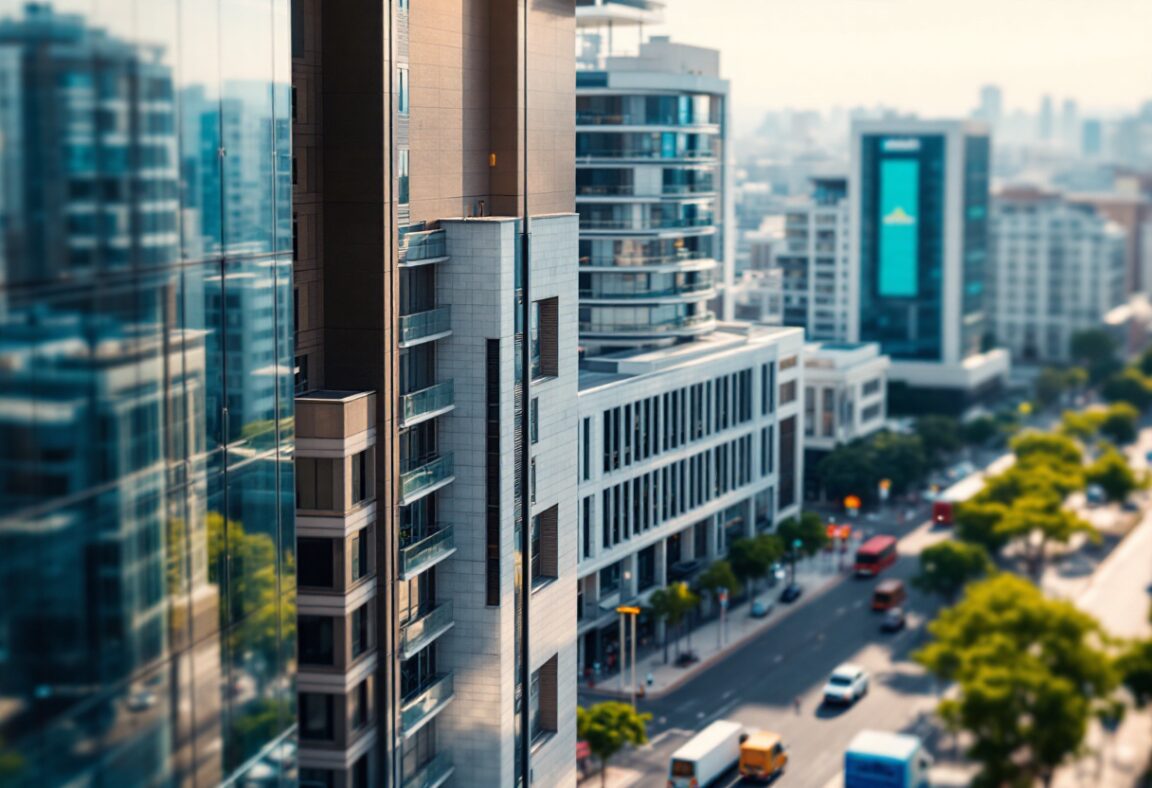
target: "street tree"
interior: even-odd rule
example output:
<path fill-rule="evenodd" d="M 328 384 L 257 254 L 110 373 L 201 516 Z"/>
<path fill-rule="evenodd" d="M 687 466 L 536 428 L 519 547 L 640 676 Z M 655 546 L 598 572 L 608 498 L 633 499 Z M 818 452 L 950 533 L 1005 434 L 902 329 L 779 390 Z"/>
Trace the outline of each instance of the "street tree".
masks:
<path fill-rule="evenodd" d="M 1118 677 L 1104 646 L 1106 639 L 1097 621 L 1068 602 L 1048 599 L 1030 582 L 1010 574 L 1001 574 L 969 585 L 960 603 L 946 610 L 927 627 L 933 640 L 913 657 L 941 680 L 956 683 L 956 695 L 941 702 L 938 711 L 947 724 L 972 736 L 967 756 L 982 767 L 977 786 L 1024 786 L 1040 781 L 1048 785 L 1056 768 L 1081 749 L 1089 721 L 1115 688 Z"/>
<path fill-rule="evenodd" d="M 608 761 L 627 745 L 638 746 L 648 742 L 647 725 L 653 716 L 648 713 L 638 713 L 630 704 L 614 701 L 596 704 L 587 709 L 577 707 L 577 738 L 588 743 L 590 751 L 601 761 L 601 786 L 606 786 Z"/>
<path fill-rule="evenodd" d="M 654 591 L 649 598 L 648 605 L 655 617 L 665 622 L 664 639 L 664 662 L 668 663 L 668 637 L 670 631 L 675 633 L 674 639 L 677 655 L 679 657 L 679 641 L 682 634 L 682 628 L 691 612 L 699 605 L 699 598 L 689 587 L 686 582 L 674 582 L 665 588 Z"/>
<path fill-rule="evenodd" d="M 893 495 L 901 495 L 912 489 L 926 477 L 927 461 L 922 440 L 918 435 L 908 435 L 892 432 L 879 432 L 871 438 L 872 460 L 876 472 L 880 478 L 887 478 L 891 480 Z"/>
<path fill-rule="evenodd" d="M 1063 506 L 1063 498 L 1055 493 L 1030 492 L 1020 497 L 1010 505 L 995 529 L 1019 548 L 1031 577 L 1038 582 L 1046 566 L 1048 549 L 1053 544 L 1066 545 L 1075 534 L 1083 533 L 1094 541 L 1099 541 L 1099 534 L 1093 526 Z"/>
<path fill-rule="evenodd" d="M 836 447 L 821 460 L 818 466 L 818 473 L 824 487 L 825 494 L 832 500 L 841 500 L 848 495 L 857 495 L 870 501 L 880 477 L 874 465 L 872 450 L 868 442 L 861 440 Z"/>
<path fill-rule="evenodd" d="M 1077 466 L 1082 464 L 1082 450 L 1070 437 L 1051 432 L 1043 432 L 1036 430 L 1028 430 L 1019 435 L 1011 441 L 1011 448 L 1020 464 L 1025 464 L 1032 460 L 1036 460 L 1044 464 L 1056 463 Z"/>
<path fill-rule="evenodd" d="M 1047 408 L 1059 402 L 1067 391 L 1071 388 L 1071 381 L 1065 370 L 1053 367 L 1045 367 L 1038 374 L 1034 383 L 1035 399 L 1042 407 Z"/>
<path fill-rule="evenodd" d="M 922 550 L 920 557 L 920 572 L 912 581 L 917 588 L 925 592 L 938 595 L 950 604 L 954 603 L 959 594 L 968 583 L 992 573 L 994 566 L 985 549 L 979 544 L 954 540 L 945 540 Z"/>
<path fill-rule="evenodd" d="M 730 563 L 726 560 L 717 560 L 708 566 L 697 578 L 697 583 L 700 589 L 708 592 L 713 601 L 718 601 L 721 591 L 725 591 L 730 598 L 735 596 L 741 591 L 741 585 Z"/>
<path fill-rule="evenodd" d="M 1112 375 L 1101 385 L 1101 396 L 1110 403 L 1126 402 L 1140 412 L 1146 411 L 1152 404 L 1152 383 L 1137 369 L 1129 367 Z"/>
<path fill-rule="evenodd" d="M 1007 542 L 1007 538 L 997 529 L 1007 510 L 1005 504 L 981 494 L 958 505 L 954 511 L 954 530 L 958 539 L 981 547 L 990 555 L 997 555 Z"/>
<path fill-rule="evenodd" d="M 1099 427 L 1099 432 L 1117 445 L 1131 444 L 1137 438 L 1140 412 L 1128 402 L 1115 402 L 1105 411 Z"/>
<path fill-rule="evenodd" d="M 1152 376 L 1152 346 L 1143 351 L 1136 362 L 1136 366 L 1144 375 Z"/>
<path fill-rule="evenodd" d="M 1074 361 L 1086 370 L 1092 383 L 1099 383 L 1121 365 L 1116 358 L 1118 343 L 1110 333 L 1102 329 L 1088 329 L 1074 333 L 1070 340 L 1070 353 Z"/>
<path fill-rule="evenodd" d="M 815 555 L 829 543 L 826 525 L 818 514 L 811 512 L 802 512 L 799 517 L 791 517 L 780 523 L 776 531 L 784 546 L 790 567 L 790 580 L 795 581 L 795 562 L 802 557 Z"/>
<path fill-rule="evenodd" d="M 772 565 L 784 555 L 784 548 L 780 538 L 772 534 L 763 534 L 750 538 L 738 539 L 731 544 L 728 554 L 728 559 L 733 571 L 742 584 L 747 585 L 751 594 L 756 581 L 767 575 Z"/>
<path fill-rule="evenodd" d="M 922 449 L 930 467 L 939 468 L 946 462 L 948 456 L 962 448 L 963 444 L 959 421 L 951 416 L 933 414 L 919 417 L 915 422 L 915 434 L 920 438 Z"/>
<path fill-rule="evenodd" d="M 1152 638 L 1130 642 L 1117 660 L 1117 667 L 1120 672 L 1124 686 L 1131 694 L 1137 706 L 1142 708 L 1152 701 Z"/>
<path fill-rule="evenodd" d="M 1095 439 L 1108 413 L 1108 409 L 1098 407 L 1080 411 L 1063 411 L 1061 422 L 1061 433 L 1067 436 L 1085 443 L 1089 443 Z"/>
<path fill-rule="evenodd" d="M 965 422 L 962 426 L 962 433 L 964 441 L 968 444 L 974 446 L 984 446 L 990 443 L 1000 432 L 999 426 L 994 418 L 987 415 L 983 415 Z"/>
<path fill-rule="evenodd" d="M 1129 495 L 1140 487 L 1140 483 L 1124 455 L 1113 447 L 1109 447 L 1085 470 L 1085 478 L 1088 483 L 1100 485 L 1109 501 L 1119 502 L 1126 500 Z"/>

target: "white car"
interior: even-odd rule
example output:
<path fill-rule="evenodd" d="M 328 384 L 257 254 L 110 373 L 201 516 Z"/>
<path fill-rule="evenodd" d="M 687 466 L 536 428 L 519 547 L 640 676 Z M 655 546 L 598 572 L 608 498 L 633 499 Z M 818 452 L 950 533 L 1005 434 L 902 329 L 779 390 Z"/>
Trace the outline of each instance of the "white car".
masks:
<path fill-rule="evenodd" d="M 849 663 L 845 663 L 836 668 L 831 675 L 823 690 L 824 702 L 831 704 L 839 704 L 850 705 L 867 693 L 868 689 L 868 675 L 864 669 L 857 665 Z"/>

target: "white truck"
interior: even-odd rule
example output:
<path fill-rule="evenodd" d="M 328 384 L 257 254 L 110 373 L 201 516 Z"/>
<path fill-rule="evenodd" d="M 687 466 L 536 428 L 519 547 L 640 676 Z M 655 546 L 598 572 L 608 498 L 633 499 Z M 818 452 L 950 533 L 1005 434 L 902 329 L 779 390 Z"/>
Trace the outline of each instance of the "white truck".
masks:
<path fill-rule="evenodd" d="M 870 730 L 858 732 L 845 753 L 844 772 L 844 788 L 927 788 L 929 770 L 933 761 L 917 736 Z"/>
<path fill-rule="evenodd" d="M 740 757 L 740 746 L 746 735 L 745 726 L 733 721 L 719 720 L 712 723 L 683 745 L 672 755 L 669 769 L 668 788 L 705 788 L 713 783 L 726 772 L 736 766 Z"/>

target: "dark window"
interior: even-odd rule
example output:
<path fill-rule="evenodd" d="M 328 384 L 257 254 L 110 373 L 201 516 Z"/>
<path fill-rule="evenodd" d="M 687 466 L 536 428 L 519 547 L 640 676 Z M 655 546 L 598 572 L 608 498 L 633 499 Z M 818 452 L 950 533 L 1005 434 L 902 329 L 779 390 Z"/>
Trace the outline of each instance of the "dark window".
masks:
<path fill-rule="evenodd" d="M 299 693 L 299 717 L 300 723 L 299 736 L 301 740 L 316 741 L 332 741 L 335 736 L 334 713 L 334 695 L 319 693 Z"/>
<path fill-rule="evenodd" d="M 486 606 L 498 606 L 500 602 L 500 481 L 501 471 L 500 444 L 500 358 L 499 339 L 488 339 L 486 347 L 486 379 L 485 386 L 486 408 L 486 469 L 486 531 L 485 542 Z"/>
<path fill-rule="evenodd" d="M 371 646 L 371 627 L 370 603 L 366 603 L 352 612 L 351 617 L 351 658 L 357 658 L 368 650 Z"/>
<path fill-rule="evenodd" d="M 590 450 L 591 422 L 591 418 L 584 418 L 582 428 L 582 478 L 587 481 L 590 477 Z"/>
<path fill-rule="evenodd" d="M 368 455 L 369 449 L 356 454 L 351 457 L 351 475 L 352 505 L 357 504 L 371 497 L 369 493 L 369 483 L 368 479 L 369 467 Z"/>
<path fill-rule="evenodd" d="M 540 585 L 558 576 L 558 504 L 532 518 L 531 547 L 531 576 L 533 587 Z"/>
<path fill-rule="evenodd" d="M 297 619 L 299 660 L 302 665 L 331 666 L 335 665 L 334 630 L 334 619 L 326 616 L 299 615 Z"/>
<path fill-rule="evenodd" d="M 530 430 L 530 440 L 533 445 L 539 442 L 539 398 L 532 398 L 530 406 L 529 420 Z"/>
<path fill-rule="evenodd" d="M 351 581 L 357 581 L 370 573 L 369 551 L 369 529 L 365 528 L 354 533 L 351 538 L 351 548 L 350 552 L 351 566 Z"/>
<path fill-rule="evenodd" d="M 295 469 L 297 500 L 297 508 L 307 510 L 333 510 L 335 506 L 335 460 L 319 458 L 297 457 L 295 463 Z"/>
<path fill-rule="evenodd" d="M 302 537 L 297 539 L 298 582 L 301 587 L 333 589 L 334 583 L 333 540 L 325 538 L 310 538 Z"/>
<path fill-rule="evenodd" d="M 779 508 L 783 509 L 794 503 L 796 498 L 796 416 L 790 416 L 780 422 L 779 471 Z"/>
<path fill-rule="evenodd" d="M 359 730 L 365 726 L 371 718 L 370 697 L 370 679 L 365 678 L 349 695 L 351 730 Z"/>
<path fill-rule="evenodd" d="M 532 378 L 545 377 L 554 377 L 558 375 L 558 301 L 556 297 L 534 302 L 532 306 L 530 330 L 530 357 Z"/>
<path fill-rule="evenodd" d="M 335 774 L 334 770 L 310 768 L 300 768 L 299 773 L 299 788 L 335 788 Z"/>

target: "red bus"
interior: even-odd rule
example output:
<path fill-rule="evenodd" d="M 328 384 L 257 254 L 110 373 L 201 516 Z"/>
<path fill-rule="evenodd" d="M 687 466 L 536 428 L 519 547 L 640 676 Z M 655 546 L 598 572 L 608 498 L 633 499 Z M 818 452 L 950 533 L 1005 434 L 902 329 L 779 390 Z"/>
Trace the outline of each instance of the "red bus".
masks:
<path fill-rule="evenodd" d="M 859 576 L 875 576 L 897 559 L 897 540 L 894 536 L 886 535 L 878 535 L 872 537 L 857 550 L 854 566 L 855 573 Z"/>

